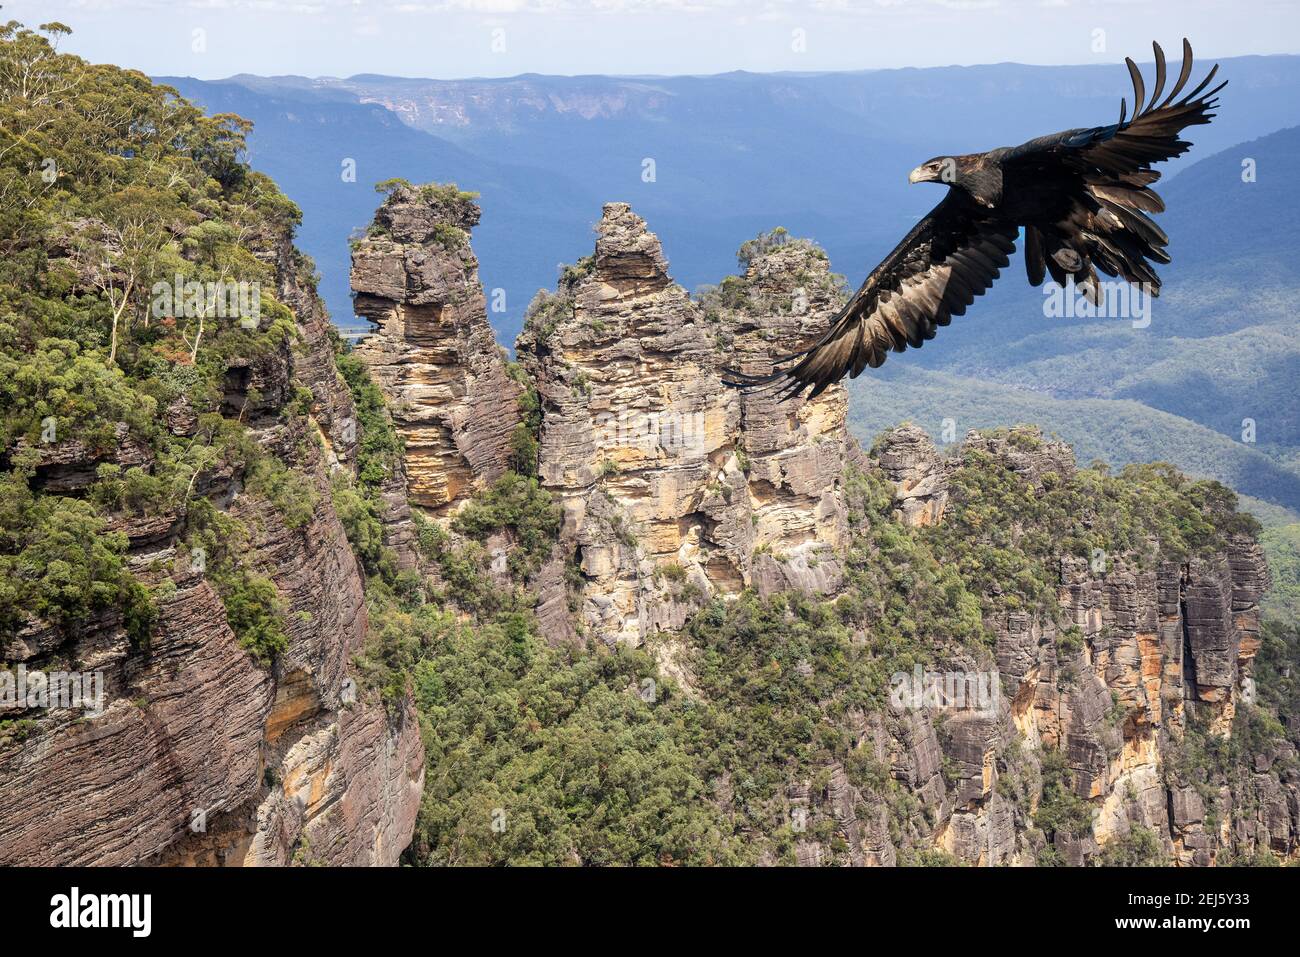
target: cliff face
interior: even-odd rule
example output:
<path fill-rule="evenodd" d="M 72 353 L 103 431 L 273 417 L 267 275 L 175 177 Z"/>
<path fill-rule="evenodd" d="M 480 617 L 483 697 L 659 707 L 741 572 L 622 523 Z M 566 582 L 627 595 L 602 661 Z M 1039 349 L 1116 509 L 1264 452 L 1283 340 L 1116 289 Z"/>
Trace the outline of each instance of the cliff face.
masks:
<path fill-rule="evenodd" d="M 1016 800 L 1036 807 L 1043 794 L 1018 792 L 1024 773 L 1008 755 L 1022 748 L 1060 750 L 1075 792 L 1094 813 L 1092 833 L 1079 839 L 1058 838 L 1058 849 L 1067 863 L 1084 863 L 1107 843 L 1127 837 L 1138 825 L 1157 834 L 1163 851 L 1178 864 L 1208 865 L 1223 849 L 1250 854 L 1262 849 L 1293 856 L 1300 846 L 1295 814 L 1270 809 L 1295 806 L 1296 786 L 1285 766 L 1288 751 L 1259 757 L 1235 789 L 1193 778 L 1182 757 L 1194 737 L 1228 738 L 1239 702 L 1253 699 L 1252 665 L 1260 641 L 1260 598 L 1268 586 L 1268 572 L 1258 542 L 1240 533 L 1215 555 L 1150 561 L 1131 554 L 1094 553 L 1092 561 L 1063 553 L 1057 561 L 1059 617 L 1018 610 L 986 618 L 1003 693 L 998 713 L 960 721 L 943 752 L 972 768 L 976 785 L 934 834 L 935 843 L 966 862 L 986 864 L 1022 860 L 1032 851 L 1016 818 Z M 990 457 L 1034 488 L 1074 473 L 1073 453 L 1064 444 L 971 434 L 950 457 L 941 458 L 922 431 L 906 426 L 881 437 L 874 454 L 885 475 L 895 483 L 895 514 L 907 525 L 926 526 L 940 522 L 950 495 L 949 476 L 972 456 Z M 999 788 L 999 778 L 1009 775 L 1016 785 Z M 925 745 L 916 758 L 922 765 L 932 746 Z"/>
<path fill-rule="evenodd" d="M 519 421 L 518 400 L 522 389 L 508 377 L 489 322 L 476 259 L 469 244 L 469 232 L 479 221 L 480 212 L 470 196 L 449 187 L 436 189 L 399 186 L 378 211 L 367 236 L 354 244 L 351 277 L 355 311 L 377 325 L 376 334 L 365 339 L 356 351 L 384 392 L 395 425 L 405 444 L 406 495 L 410 502 L 438 515 L 449 514 L 476 489 L 500 476 L 509 465 L 512 438 Z"/>
<path fill-rule="evenodd" d="M 775 390 L 749 390 L 736 392 L 740 407 L 740 445 L 745 456 L 752 534 L 750 583 L 761 595 L 792 589 L 812 594 L 832 594 L 838 586 L 841 572 L 837 556 L 847 540 L 844 470 L 858 450 L 846 427 L 849 394 L 841 382 L 810 402 L 801 396 L 782 402 Z M 718 322 L 717 343 L 725 364 L 751 376 L 771 372 L 774 356 L 788 354 L 826 327 L 842 302 L 838 277 L 832 276 L 826 254 L 808 241 L 787 241 L 779 230 L 742 249 L 744 275 L 727 278 L 720 290 L 701 298 L 706 317 Z"/>
<path fill-rule="evenodd" d="M 659 241 L 626 203 L 605 206 L 593 257 L 570 269 L 558 292 L 535 301 L 517 347 L 522 363 L 533 377 L 542 407 L 538 476 L 566 511 L 562 538 L 578 549 L 583 628 L 601 640 L 640 643 L 649 633 L 680 628 L 691 611 L 712 593 L 731 594 L 751 585 L 766 593 L 791 587 L 823 592 L 833 587 L 837 572 L 832 549 L 843 537 L 844 508 L 839 485 L 847 446 L 844 391 L 837 387 L 811 404 L 799 400 L 778 408 L 771 397 L 744 396 L 722 384 L 721 369 L 738 353 L 752 371 L 798 341 L 801 323 L 823 318 L 831 303 L 823 294 L 797 317 L 778 313 L 792 298 L 794 278 L 804 270 L 827 272 L 805 249 L 776 252 L 752 264 L 745 280 L 772 297 L 720 315 L 708 315 L 670 278 Z"/>
<path fill-rule="evenodd" d="M 1300 783 L 1294 746 L 1253 705 L 1267 570 L 1254 537 L 1231 522 L 1231 505 L 1160 471 L 1117 478 L 1076 467 L 1072 450 L 1029 429 L 976 434 L 942 456 L 919 428 L 894 428 L 866 455 L 848 434 L 842 385 L 810 401 L 724 387 L 723 367 L 759 374 L 830 321 L 842 294 L 821 250 L 775 231 L 741 247 L 741 272 L 693 300 L 671 280 L 660 242 L 626 203 L 605 206 L 594 251 L 531 305 L 513 370 L 494 345 L 468 237 L 479 209 L 455 189 L 397 187 L 352 260 L 358 309 L 377 329 L 355 352 L 375 378 L 406 454 L 384 459 L 384 406 L 355 382 L 356 358 L 335 358 L 324 313 L 286 234 L 266 234 L 255 243 L 297 334 L 228 357 L 215 405 L 257 452 L 202 460 L 193 495 L 244 530 L 239 563 L 267 581 L 282 609 L 284 644 L 258 660 L 230 623 L 230 585 L 195 561 L 185 508 L 108 516 L 129 541 L 130 571 L 159 598 L 145 644 L 119 612 L 101 612 L 72 631 L 32 616 L 0 648 L 6 667 L 102 669 L 108 685 L 104 712 L 0 710 L 0 755 L 0 863 L 395 864 L 416 831 L 419 860 L 668 861 L 876 865 L 956 861 L 981 865 L 1163 860 L 1198 867 L 1260 854 L 1300 855 Z M 48 495 L 88 496 L 104 465 L 158 469 L 160 456 L 123 425 L 100 443 L 70 441 L 16 449 L 35 458 L 32 481 Z M 473 702 L 514 696 L 488 758 L 463 756 L 465 774 L 434 773 L 421 811 L 426 757 L 412 695 L 412 669 L 438 707 L 448 743 L 482 723 Z M 634 801 L 644 773 L 682 810 L 668 837 L 650 832 L 642 848 L 600 840 L 607 800 Z M 575 798 L 561 783 L 532 793 L 514 772 L 516 737 L 545 754 L 538 775 L 593 774 L 627 766 L 639 785 Z M 892 699 L 913 666 L 981 689 L 973 705 L 963 683 Z M 213 423 L 180 401 L 161 416 L 173 436 L 195 437 Z M 554 708 L 551 666 L 574 669 L 573 707 Z M 475 815 L 479 805 L 533 822 L 506 837 Z M 615 644 L 646 645 L 652 655 L 608 655 Z M 600 739 L 588 755 L 553 742 Z M 270 484 L 257 462 L 297 483 Z M 568 845 L 545 829 L 572 826 Z"/>
<path fill-rule="evenodd" d="M 247 487 L 248 475 L 217 464 L 200 472 L 193 486 L 250 530 L 241 563 L 268 579 L 282 607 L 288 642 L 271 667 L 259 662 L 236 638 L 213 580 L 182 539 L 185 513 L 114 517 L 113 522 L 129 539 L 128 562 L 136 577 L 162 595 L 146 646 L 131 641 L 120 615 L 108 613 L 70 632 L 33 619 L 0 647 L 7 669 L 103 671 L 106 690 L 103 713 L 84 715 L 79 710 L 4 711 L 0 717 L 35 720 L 25 734 L 0 745 L 0 863 L 11 865 L 136 863 L 239 865 L 305 863 L 394 865 L 410 838 L 422 790 L 423 749 L 410 700 L 390 712 L 374 695 L 359 695 L 351 661 L 369 636 L 362 576 L 331 501 L 329 472 L 352 461 L 356 443 L 353 402 L 335 370 L 326 317 L 313 289 L 299 281 L 297 256 L 286 236 L 267 234 L 259 249 L 278 277 L 278 298 L 295 312 L 298 344 L 228 365 L 223 405 L 251 422 L 249 434 L 262 454 L 287 465 L 316 499 L 307 521 L 291 526 L 279 509 Z M 63 448 L 58 458 L 62 494 L 84 494 L 103 455 Z M 295 380 L 311 390 L 311 409 L 307 418 L 282 416 Z M 193 434 L 194 414 L 178 406 L 166 418 L 175 435 Z M 130 447 L 110 460 L 131 465 L 140 458 Z"/>

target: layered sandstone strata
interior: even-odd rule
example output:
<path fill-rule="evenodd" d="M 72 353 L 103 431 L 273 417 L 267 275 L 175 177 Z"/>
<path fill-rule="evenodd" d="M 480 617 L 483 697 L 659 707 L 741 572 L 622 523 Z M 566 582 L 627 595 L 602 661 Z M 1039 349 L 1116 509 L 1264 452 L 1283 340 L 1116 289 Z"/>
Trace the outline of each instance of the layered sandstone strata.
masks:
<path fill-rule="evenodd" d="M 798 312 L 789 310 L 808 271 L 826 277 L 825 258 L 780 249 L 752 264 L 746 280 L 755 286 L 752 311 L 719 316 L 702 309 L 671 279 L 659 240 L 625 203 L 605 206 L 593 256 L 567 271 L 557 292 L 535 300 L 516 349 L 535 382 L 542 407 L 538 477 L 565 508 L 564 538 L 576 548 L 583 577 L 581 625 L 600 640 L 638 643 L 656 631 L 677 629 L 705 595 L 742 589 L 830 591 L 840 575 L 833 548 L 844 540 L 845 514 L 841 484 L 847 446 L 844 391 L 837 387 L 814 402 L 795 401 L 779 407 L 770 395 L 744 395 L 723 385 L 722 369 L 740 359 L 750 373 L 792 347 L 835 306 L 830 292 L 821 292 Z"/>
<path fill-rule="evenodd" d="M 119 616 L 106 614 L 70 633 L 33 619 L 0 646 L 0 660 L 9 670 L 103 672 L 103 711 L 19 709 L 0 716 L 32 722 L 0 741 L 0 863 L 11 865 L 186 863 L 233 865 L 310 863 L 394 865 L 411 838 L 423 783 L 423 747 L 410 700 L 389 709 L 358 690 L 351 662 L 369 635 L 362 574 L 331 503 L 329 473 L 352 460 L 356 438 L 351 397 L 335 369 L 323 311 L 287 237 L 266 237 L 266 259 L 277 269 L 279 298 L 295 311 L 301 336 L 297 349 L 284 348 L 229 366 L 223 408 L 240 412 L 261 448 L 307 478 L 318 504 L 306 525 L 290 528 L 274 505 L 245 491 L 241 475 L 219 467 L 200 473 L 193 488 L 243 523 L 251 536 L 239 562 L 275 585 L 289 642 L 271 667 L 261 663 L 235 639 L 216 588 L 180 540 L 185 514 L 112 517 L 110 525 L 128 535 L 130 568 L 142 582 L 155 587 L 158 615 L 147 646 L 133 645 Z M 89 482 L 102 458 L 66 445 L 50 454 L 45 473 L 58 490 L 75 494 Z M 311 388 L 311 412 L 306 420 L 280 415 L 296 381 Z M 194 431 L 193 409 L 169 408 L 166 423 L 179 435 Z M 119 465 L 140 464 L 138 450 L 123 444 L 111 458 Z"/>
<path fill-rule="evenodd" d="M 1084 863 L 1106 844 L 1140 825 L 1157 834 L 1165 851 L 1181 864 L 1209 865 L 1224 848 L 1248 852 L 1265 848 L 1284 855 L 1300 850 L 1300 827 L 1296 825 L 1297 783 L 1286 770 L 1289 754 L 1259 756 L 1254 773 L 1206 798 L 1168 765 L 1187 729 L 1190 712 L 1210 735 L 1227 738 L 1238 702 L 1252 693 L 1252 665 L 1259 644 L 1260 602 L 1269 576 L 1258 542 L 1238 534 L 1224 553 L 1145 564 L 1132 555 L 1061 556 L 1057 597 L 1063 620 L 1019 610 L 986 620 L 1003 694 L 995 714 L 953 716 L 942 721 L 942 750 L 956 770 L 957 785 L 921 797 L 940 825 L 916 837 L 973 864 L 1033 859 L 1031 810 L 1039 799 L 1033 751 L 1061 749 L 1077 794 L 1093 807 L 1093 833 L 1078 840 L 1058 839 L 1058 849 L 1068 863 Z M 940 522 L 949 496 L 948 478 L 964 457 L 975 454 L 1001 464 L 1040 491 L 1049 475 L 1068 476 L 1075 468 L 1070 447 L 1027 430 L 1000 435 L 971 434 L 949 458 L 941 457 L 920 430 L 903 426 L 881 437 L 873 453 L 883 473 L 895 482 L 896 517 L 910 525 Z M 911 730 L 902 769 L 894 759 L 894 776 L 916 792 L 914 767 L 934 764 L 929 726 Z M 1236 821 L 1239 834 L 1211 832 L 1210 821 Z"/>
<path fill-rule="evenodd" d="M 472 197 L 451 187 L 400 187 L 390 193 L 366 235 L 353 246 L 351 281 L 356 313 L 376 325 L 375 333 L 358 344 L 356 351 L 384 392 L 395 426 L 405 442 L 406 493 L 410 502 L 438 515 L 448 514 L 476 488 L 499 477 L 509 465 L 521 389 L 510 377 L 486 315 L 486 303 L 469 237 L 481 214 Z"/>
<path fill-rule="evenodd" d="M 828 594 L 838 586 L 840 573 L 838 553 L 848 538 L 842 481 L 853 443 L 847 432 L 848 393 L 843 383 L 832 386 L 816 398 L 784 397 L 779 387 L 737 391 L 741 414 L 739 443 L 745 458 L 754 552 L 751 583 L 763 594 L 789 589 Z M 727 365 L 747 375 L 762 375 L 774 370 L 774 359 L 801 348 L 827 328 L 843 301 L 839 277 L 832 274 L 826 253 L 808 240 L 789 239 L 780 229 L 741 247 L 742 275 L 727 278 L 718 292 L 701 297 L 707 318 L 717 322 L 717 342 Z"/>

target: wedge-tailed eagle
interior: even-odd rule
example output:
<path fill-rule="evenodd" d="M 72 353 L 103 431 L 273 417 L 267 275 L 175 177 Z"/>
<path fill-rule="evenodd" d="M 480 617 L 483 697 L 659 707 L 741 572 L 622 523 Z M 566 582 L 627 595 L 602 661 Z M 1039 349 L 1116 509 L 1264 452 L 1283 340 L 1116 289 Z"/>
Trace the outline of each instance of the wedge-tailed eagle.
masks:
<path fill-rule="evenodd" d="M 982 153 L 934 157 L 910 172 L 909 181 L 947 184 L 947 194 L 903 239 L 871 273 L 811 347 L 778 359 L 771 375 L 754 376 L 728 369 L 725 382 L 742 387 L 773 385 L 786 397 L 808 391 L 812 398 L 841 379 L 881 365 L 889 352 L 919 347 L 985 292 L 1008 264 L 1022 229 L 1028 282 L 1038 287 L 1047 274 L 1064 287 L 1072 279 L 1076 288 L 1095 303 L 1101 302 L 1097 271 L 1142 286 L 1154 297 L 1161 282 L 1151 263 L 1168 263 L 1166 233 L 1146 215 L 1163 211 L 1164 203 L 1150 187 L 1160 176 L 1151 165 L 1184 154 L 1191 145 L 1179 137 L 1184 128 L 1210 122 L 1223 83 L 1207 90 L 1218 69 L 1216 64 L 1196 87 L 1181 97 L 1193 70 L 1191 45 L 1184 38 L 1182 70 L 1168 95 L 1161 99 L 1166 83 L 1166 60 L 1159 44 L 1154 44 L 1156 82 L 1148 100 L 1141 71 L 1127 58 L 1135 100 L 1131 118 L 1123 99 L 1118 122 L 1107 126 L 1073 129 Z"/>

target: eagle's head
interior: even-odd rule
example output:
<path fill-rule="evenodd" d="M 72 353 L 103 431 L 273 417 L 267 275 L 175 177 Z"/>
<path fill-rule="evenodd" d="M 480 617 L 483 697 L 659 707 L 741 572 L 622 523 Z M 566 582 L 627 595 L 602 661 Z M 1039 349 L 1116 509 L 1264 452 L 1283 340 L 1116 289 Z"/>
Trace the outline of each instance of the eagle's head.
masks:
<path fill-rule="evenodd" d="M 933 157 L 911 171 L 908 178 L 910 183 L 931 182 L 939 182 L 951 185 L 957 182 L 959 169 L 957 157 L 949 156 Z"/>
<path fill-rule="evenodd" d="M 979 154 L 954 156 L 943 156 L 932 158 L 910 172 L 909 183 L 933 182 L 960 187 L 979 203 L 991 208 L 1001 200 L 1002 186 L 1001 168 L 994 164 L 983 162 L 984 156 Z"/>

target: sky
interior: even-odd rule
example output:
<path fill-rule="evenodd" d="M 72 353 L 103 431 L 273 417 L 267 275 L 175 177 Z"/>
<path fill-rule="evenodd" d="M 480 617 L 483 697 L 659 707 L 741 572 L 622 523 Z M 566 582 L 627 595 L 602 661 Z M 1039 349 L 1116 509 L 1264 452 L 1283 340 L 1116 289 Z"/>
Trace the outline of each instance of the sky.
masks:
<path fill-rule="evenodd" d="M 59 48 L 98 62 L 110 62 L 154 75 L 186 75 L 210 80 L 239 73 L 345 76 L 362 73 L 442 78 L 546 74 L 702 74 L 732 71 L 824 71 L 1003 62 L 1070 64 L 1117 62 L 1127 55 L 1149 60 L 1152 39 L 1175 51 L 1186 34 L 1201 58 L 1300 52 L 1300 3 L 1295 0 L 0 0 L 0 17 L 33 25 L 58 19 L 74 29 Z"/>

